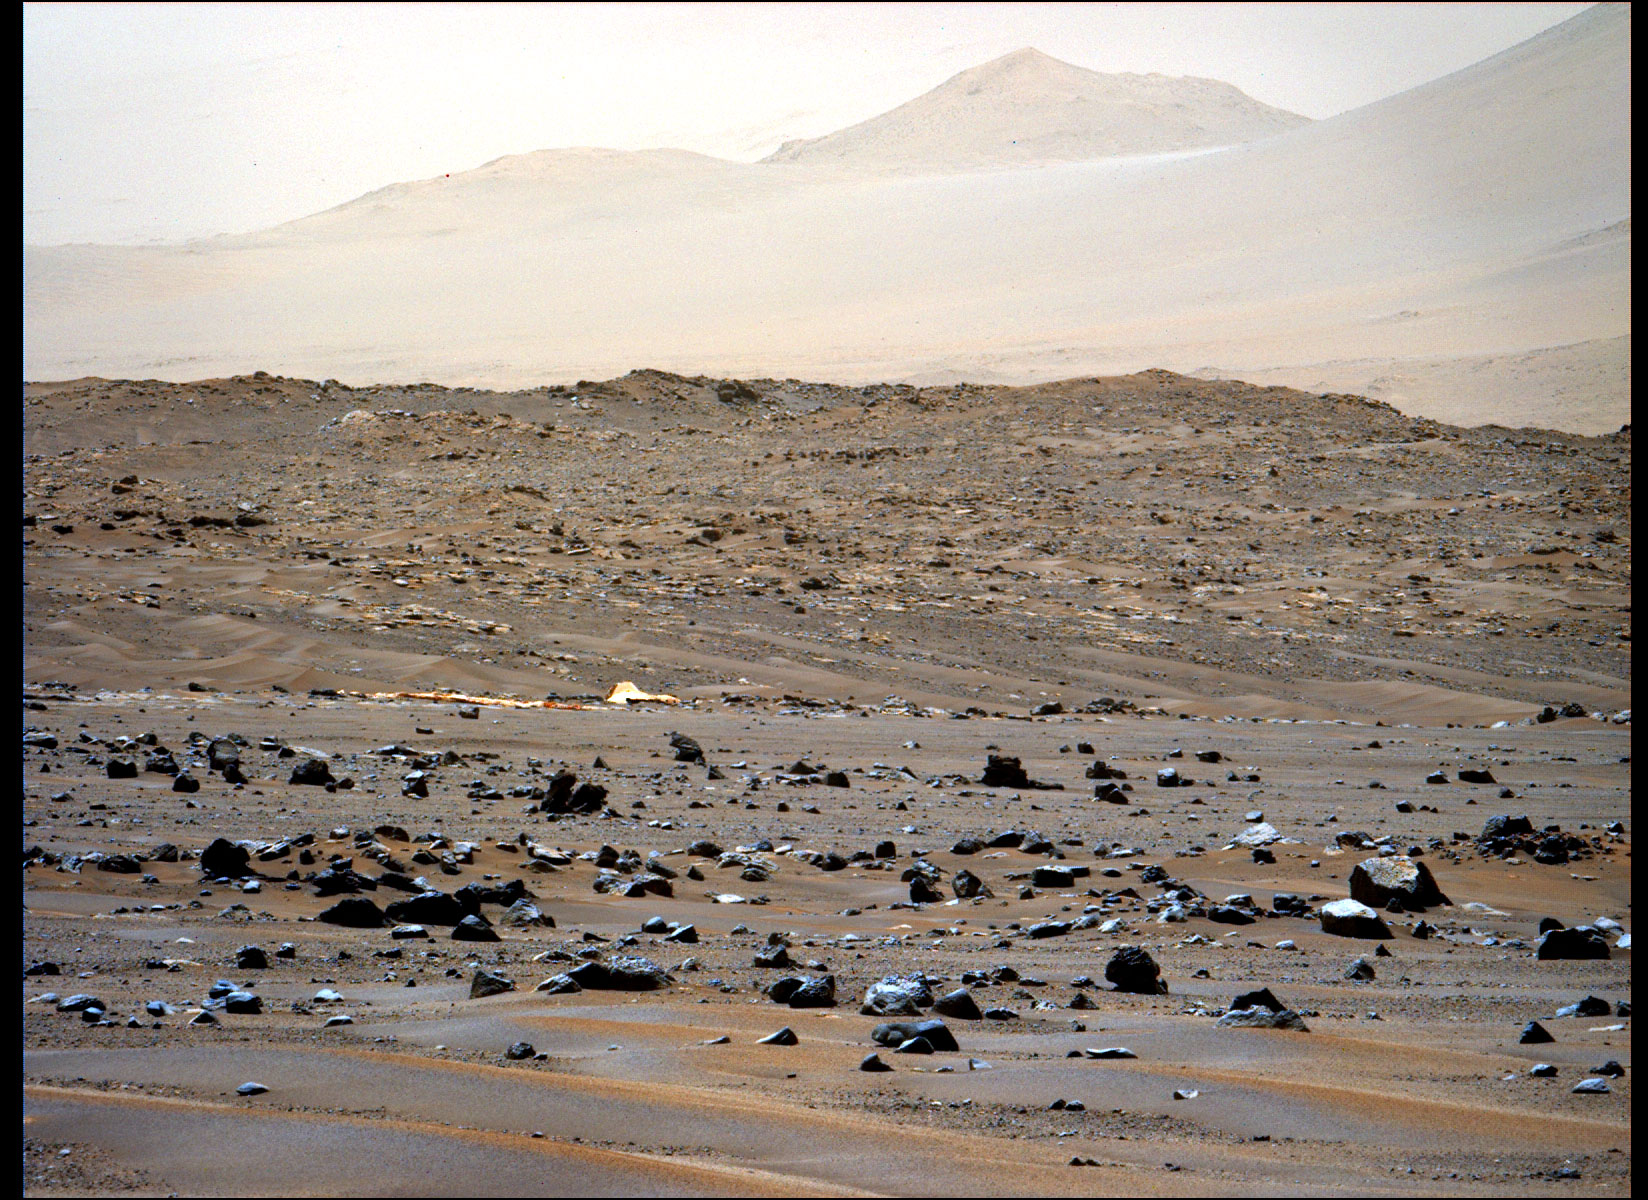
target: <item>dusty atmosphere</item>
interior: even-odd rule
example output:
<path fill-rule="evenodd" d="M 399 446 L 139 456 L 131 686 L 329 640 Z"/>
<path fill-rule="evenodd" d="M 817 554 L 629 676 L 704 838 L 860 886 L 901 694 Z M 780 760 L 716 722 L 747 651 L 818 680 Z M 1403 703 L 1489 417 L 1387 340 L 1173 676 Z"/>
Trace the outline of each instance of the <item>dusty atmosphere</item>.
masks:
<path fill-rule="evenodd" d="M 679 150 L 542 149 L 379 189 L 335 208 L 259 232 L 147 247 L 80 245 L 25 247 L 25 379 L 202 378 L 261 370 L 310 378 L 514 388 L 619 375 L 641 366 L 722 377 L 791 376 L 850 384 L 1024 383 L 1156 369 L 1374 396 L 1412 415 L 1468 426 L 1489 422 L 1604 434 L 1630 420 L 1631 103 L 1629 6 L 1600 4 L 1518 46 L 1441 79 L 1326 120 L 1305 121 L 1212 80 L 1091 72 L 1029 49 L 981 65 L 881 116 L 747 164 Z"/>
<path fill-rule="evenodd" d="M 1630 439 L 1417 422 L 1373 401 L 1153 373 L 1018 388 L 844 386 L 637 373 L 506 394 L 250 376 L 183 385 L 95 380 L 24 387 L 24 1175 L 28 1194 L 467 1194 L 481 1175 L 495 1194 L 1628 1194 L 1630 1187 Z M 607 702 L 620 682 L 660 699 Z"/>

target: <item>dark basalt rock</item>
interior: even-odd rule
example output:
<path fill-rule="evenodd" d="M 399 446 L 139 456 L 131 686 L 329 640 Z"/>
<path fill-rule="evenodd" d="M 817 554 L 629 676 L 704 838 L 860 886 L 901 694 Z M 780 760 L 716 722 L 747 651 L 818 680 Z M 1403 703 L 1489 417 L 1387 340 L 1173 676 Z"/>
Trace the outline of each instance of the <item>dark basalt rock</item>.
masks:
<path fill-rule="evenodd" d="M 249 874 L 250 853 L 247 849 L 222 838 L 217 838 L 200 853 L 199 863 L 202 874 L 210 878 L 238 878 Z"/>
<path fill-rule="evenodd" d="M 1601 932 L 1590 926 L 1582 926 L 1573 928 L 1549 930 L 1541 937 L 1537 946 L 1536 956 L 1540 961 L 1562 960 L 1609 959 L 1611 952 L 1606 940 Z"/>
<path fill-rule="evenodd" d="M 1141 947 L 1125 946 L 1115 951 L 1105 969 L 1105 979 L 1114 985 L 1117 991 L 1147 995 L 1166 994 L 1168 990 L 1166 981 L 1160 978 L 1160 969 L 1150 954 Z"/>
<path fill-rule="evenodd" d="M 965 987 L 956 989 L 937 998 L 932 1005 L 934 1011 L 946 1017 L 971 1021 L 983 1019 L 981 1010 L 969 991 Z"/>
<path fill-rule="evenodd" d="M 310 757 L 301 761 L 293 767 L 289 780 L 291 784 L 297 785 L 320 786 L 336 782 L 327 762 L 322 759 Z"/>
<path fill-rule="evenodd" d="M 385 923 L 385 916 L 375 903 L 366 898 L 352 896 L 343 899 L 318 915 L 318 919 L 324 922 L 352 928 L 381 928 Z"/>
<path fill-rule="evenodd" d="M 451 936 L 453 940 L 480 942 L 496 942 L 500 940 L 499 936 L 480 914 L 471 914 L 465 916 L 455 924 Z"/>
<path fill-rule="evenodd" d="M 436 890 L 432 890 L 392 902 L 384 910 L 388 920 L 397 923 L 455 926 L 472 913 L 455 896 Z"/>
<path fill-rule="evenodd" d="M 959 1047 L 953 1034 L 941 1020 L 928 1019 L 920 1021 L 897 1022 L 885 1023 L 875 1026 L 871 1033 L 872 1040 L 878 1044 L 896 1049 L 914 1039 L 922 1039 L 928 1046 L 930 1051 L 947 1052 L 959 1051 Z"/>

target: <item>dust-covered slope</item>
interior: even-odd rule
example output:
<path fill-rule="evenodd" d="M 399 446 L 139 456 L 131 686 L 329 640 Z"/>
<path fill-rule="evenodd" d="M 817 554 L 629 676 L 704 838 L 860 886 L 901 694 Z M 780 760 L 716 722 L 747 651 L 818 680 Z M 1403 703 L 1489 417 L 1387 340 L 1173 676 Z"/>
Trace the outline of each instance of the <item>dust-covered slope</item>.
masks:
<path fill-rule="evenodd" d="M 786 143 L 766 162 L 824 162 L 901 167 L 957 167 L 1087 160 L 1112 156 L 1163 153 L 1247 142 L 1308 123 L 1307 118 L 1262 104 L 1229 84 L 1207 79 L 1090 71 L 1027 48 L 958 74 L 940 86 L 884 114 L 823 137 Z"/>
<path fill-rule="evenodd" d="M 26 378 L 104 375 L 192 378 L 255 369 L 360 382 L 401 377 L 506 387 L 622 373 L 642 362 L 680 372 L 876 380 L 1020 382 L 1163 367 L 1369 391 L 1398 378 L 1388 397 L 1411 414 L 1602 433 L 1628 421 L 1630 308 L 1630 12 L 1603 5 L 1479 65 L 1372 106 L 1250 143 L 1195 155 L 1111 158 L 976 171 L 883 172 L 828 163 L 736 164 L 678 152 L 554 151 L 503 159 L 480 170 L 397 187 L 263 234 L 160 248 L 61 247 L 26 251 Z"/>

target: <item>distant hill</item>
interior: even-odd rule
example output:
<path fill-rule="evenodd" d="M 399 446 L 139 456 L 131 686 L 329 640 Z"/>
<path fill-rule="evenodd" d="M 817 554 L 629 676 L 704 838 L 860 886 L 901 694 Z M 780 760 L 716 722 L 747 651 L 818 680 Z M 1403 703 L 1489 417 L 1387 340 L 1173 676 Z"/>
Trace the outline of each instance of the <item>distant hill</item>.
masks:
<path fill-rule="evenodd" d="M 1230 84 L 1201 78 L 1093 72 L 1026 48 L 958 74 L 940 86 L 880 116 L 818 138 L 788 142 L 763 162 L 835 162 L 884 167 L 975 167 L 1077 161 L 1208 148 L 1252 141 L 1310 123 L 1308 118 L 1260 103 Z"/>
<path fill-rule="evenodd" d="M 994 164 L 975 142 L 971 167 L 908 170 L 849 158 L 739 164 L 681 151 L 552 150 L 500 159 L 476 170 L 391 187 L 274 230 L 168 247 L 25 247 L 25 378 L 197 378 L 262 370 L 310 378 L 411 379 L 500 387 L 618 375 L 641 364 L 691 375 L 878 381 L 1035 381 L 1163 368 L 1378 395 L 1405 411 L 1454 421 L 1609 432 L 1629 420 L 1631 305 L 1631 9 L 1601 4 L 1502 54 L 1373 105 L 1217 150 Z M 1028 111 L 1046 112 L 1054 78 L 1093 76 L 1035 54 L 980 67 L 979 94 L 1040 96 Z M 901 162 L 941 150 L 910 127 Z M 1132 151 L 1177 144 L 1140 136 Z M 967 73 L 947 88 L 969 101 Z"/>

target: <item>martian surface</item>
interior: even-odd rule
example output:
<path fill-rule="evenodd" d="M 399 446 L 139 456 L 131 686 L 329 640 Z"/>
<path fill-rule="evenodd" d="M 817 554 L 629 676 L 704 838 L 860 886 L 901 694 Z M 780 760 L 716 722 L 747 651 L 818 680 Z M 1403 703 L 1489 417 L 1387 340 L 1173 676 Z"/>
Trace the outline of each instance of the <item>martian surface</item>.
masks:
<path fill-rule="evenodd" d="M 267 232 L 166 247 L 27 247 L 22 435 L 22 1164 L 25 1195 L 1020 1195 L 1627 1196 L 1633 1187 L 1629 10 L 1603 5 L 1473 68 L 1335 119 L 1308 122 L 1213 81 L 1098 75 L 1028 50 L 982 66 L 882 117 L 743 165 L 675 151 L 544 150 L 382 192 Z"/>

